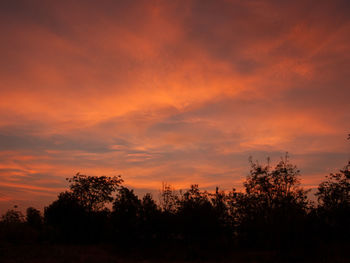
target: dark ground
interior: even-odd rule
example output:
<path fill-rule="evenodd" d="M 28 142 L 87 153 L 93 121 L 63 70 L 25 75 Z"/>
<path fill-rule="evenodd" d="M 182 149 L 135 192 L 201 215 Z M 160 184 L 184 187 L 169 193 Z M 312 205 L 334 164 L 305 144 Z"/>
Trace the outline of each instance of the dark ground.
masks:
<path fill-rule="evenodd" d="M 287 251 L 283 252 L 269 251 L 238 250 L 227 253 L 224 255 L 210 253 L 206 255 L 195 255 L 195 253 L 187 253 L 182 250 L 162 248 L 158 250 L 138 251 L 116 249 L 115 246 L 105 245 L 32 245 L 28 246 L 20 246 L 4 247 L 0 248 L 0 263 L 37 263 L 64 263 L 73 262 L 78 263 L 82 262 L 90 263 L 94 262 L 103 263 L 109 263 L 114 262 L 118 263 L 151 262 L 159 263 L 166 262 L 220 262 L 224 263 L 229 262 L 245 263 L 276 262 L 315 262 L 324 263 L 328 262 L 337 263 L 341 263 L 350 262 L 350 256 L 347 255 L 348 248 L 339 246 L 332 248 L 321 248 L 311 251 L 306 248 L 302 251 Z"/>

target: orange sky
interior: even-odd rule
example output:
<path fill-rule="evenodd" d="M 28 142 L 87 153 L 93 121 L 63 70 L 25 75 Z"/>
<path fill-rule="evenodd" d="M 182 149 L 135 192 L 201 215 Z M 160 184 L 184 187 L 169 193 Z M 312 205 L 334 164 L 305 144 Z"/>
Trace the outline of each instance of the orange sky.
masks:
<path fill-rule="evenodd" d="M 0 95 L 0 212 L 14 205 L 42 207 L 52 201 L 67 185 L 64 179 L 78 172 L 94 175 L 122 175 L 126 184 L 135 188 L 140 193 L 159 189 L 163 180 L 183 189 L 193 182 L 209 190 L 219 185 L 228 190 L 233 187 L 239 188 L 249 169 L 248 156 L 261 160 L 269 156 L 276 161 L 288 150 L 292 160 L 301 170 L 304 187 L 316 187 L 326 174 L 335 171 L 345 165 L 349 158 L 350 143 L 345 139 L 350 130 L 350 1 L 210 1 L 204 0 L 190 1 L 132 1 L 4 1 L 0 3 Z"/>

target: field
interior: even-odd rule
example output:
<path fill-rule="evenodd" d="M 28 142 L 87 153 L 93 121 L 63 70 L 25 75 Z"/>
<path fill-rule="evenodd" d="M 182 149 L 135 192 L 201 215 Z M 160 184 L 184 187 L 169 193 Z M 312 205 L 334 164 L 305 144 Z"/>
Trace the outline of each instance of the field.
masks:
<path fill-rule="evenodd" d="M 185 253 L 181 250 L 179 251 L 170 249 L 166 251 L 164 249 L 140 252 L 121 250 L 109 245 L 34 245 L 28 246 L 13 246 L 0 249 L 0 262 L 5 263 L 68 263 L 72 262 L 77 263 L 92 263 L 96 262 L 101 263 L 133 263 L 140 262 L 144 263 L 153 262 L 158 263 L 169 262 L 173 263 L 182 262 L 220 262 L 224 263 L 233 262 L 241 263 L 296 262 L 315 262 L 324 263 L 328 262 L 337 263 L 344 263 L 350 261 L 346 253 L 346 248 L 344 247 L 329 249 L 320 249 L 311 253 L 307 253 L 300 251 L 288 252 L 240 250 L 241 251 L 233 251 L 224 255 L 215 255 L 211 254 L 205 255 L 196 255 Z"/>

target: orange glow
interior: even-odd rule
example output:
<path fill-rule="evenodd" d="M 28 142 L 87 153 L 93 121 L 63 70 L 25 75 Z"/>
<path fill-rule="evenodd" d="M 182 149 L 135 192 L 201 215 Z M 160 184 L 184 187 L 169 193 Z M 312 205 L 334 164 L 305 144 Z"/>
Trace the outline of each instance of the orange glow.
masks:
<path fill-rule="evenodd" d="M 2 31 L 0 73 L 0 210 L 15 204 L 28 205 L 31 198 L 39 207 L 46 205 L 67 186 L 65 178 L 80 172 L 92 175 L 122 175 L 127 185 L 143 191 L 157 191 L 163 182 L 168 182 L 179 188 L 185 188 L 194 183 L 209 189 L 219 185 L 228 190 L 233 187 L 240 189 L 242 181 L 249 171 L 248 156 L 263 160 L 269 155 L 276 160 L 287 151 L 291 153 L 291 159 L 301 170 L 305 187 L 315 188 L 326 174 L 342 167 L 349 157 L 349 145 L 345 136 L 350 132 L 349 113 L 350 22 L 348 14 L 338 2 L 322 2 L 312 9 L 309 2 L 272 4 L 267 1 L 221 1 L 205 2 L 197 1 L 140 1 L 132 3 L 102 1 L 98 3 L 79 1 L 72 3 L 36 3 L 30 8 L 24 3 L 17 6 L 7 5 L 0 12 Z"/>

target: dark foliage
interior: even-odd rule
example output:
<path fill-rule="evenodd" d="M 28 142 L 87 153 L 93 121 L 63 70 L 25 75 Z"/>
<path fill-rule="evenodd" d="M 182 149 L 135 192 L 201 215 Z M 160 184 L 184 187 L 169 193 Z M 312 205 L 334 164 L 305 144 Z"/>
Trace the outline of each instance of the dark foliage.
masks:
<path fill-rule="evenodd" d="M 141 214 L 142 207 L 141 206 L 141 200 L 134 194 L 133 190 L 129 190 L 127 187 L 123 187 L 119 190 L 113 205 L 112 218 L 116 233 L 116 237 L 120 238 L 127 243 L 136 238 L 140 228 Z"/>
<path fill-rule="evenodd" d="M 112 193 L 116 191 L 118 187 L 123 181 L 120 176 L 111 177 L 103 176 L 88 176 L 78 173 L 71 178 L 67 178 L 70 184 L 70 188 L 72 196 L 88 211 L 98 211 L 104 208 L 105 204 L 113 201 Z"/>
<path fill-rule="evenodd" d="M 158 204 L 149 193 L 140 198 L 133 191 L 123 186 L 121 177 L 104 177 L 87 176 L 78 174 L 68 180 L 70 184 L 70 190 L 59 194 L 58 199 L 45 208 L 43 217 L 36 208 L 28 208 L 25 217 L 16 209 L 8 210 L 0 219 L 0 245 L 6 243 L 19 244 L 17 243 L 109 244 L 122 251 L 136 251 L 163 255 L 167 248 L 173 248 L 177 256 L 188 259 L 216 257 L 240 249 L 248 249 L 272 251 L 280 251 L 284 255 L 290 255 L 285 251 L 312 251 L 318 248 L 335 246 L 339 243 L 349 244 L 350 230 L 349 226 L 350 212 L 350 163 L 338 173 L 329 175 L 317 188 L 318 205 L 314 206 L 307 198 L 308 192 L 300 188 L 300 173 L 296 166 L 290 163 L 287 155 L 273 168 L 268 161 L 265 166 L 250 160 L 250 172 L 243 184 L 243 191 L 239 192 L 234 189 L 227 193 L 216 188 L 215 192 L 202 191 L 197 184 L 184 191 L 177 191 L 168 184 L 162 184 Z M 113 202 L 111 210 L 104 206 L 109 202 Z"/>
<path fill-rule="evenodd" d="M 40 211 L 32 207 L 28 207 L 26 211 L 26 221 L 28 225 L 36 229 L 42 229 L 43 219 L 41 215 Z"/>
<path fill-rule="evenodd" d="M 317 211 L 320 222 L 328 239 L 343 241 L 348 240 L 350 235 L 350 224 L 349 226 L 350 218 L 350 161 L 344 168 L 337 173 L 326 176 L 326 180 L 319 185 L 316 195 L 318 197 L 319 205 Z"/>
<path fill-rule="evenodd" d="M 45 208 L 44 215 L 46 224 L 49 228 L 53 239 L 66 242 L 70 242 L 74 241 L 83 240 L 85 236 L 85 231 L 84 226 L 87 221 L 87 214 L 84 208 L 76 197 L 69 192 L 66 192 L 59 194 L 58 199 L 52 203 L 52 204 Z"/>
<path fill-rule="evenodd" d="M 268 247 L 285 246 L 292 246 L 296 245 L 301 233 L 300 231 L 303 227 L 303 221 L 306 217 L 309 206 L 307 199 L 307 191 L 300 188 L 299 175 L 299 170 L 293 165 L 289 163 L 287 154 L 272 170 L 269 164 L 263 166 L 251 161 L 251 167 L 250 174 L 244 183 L 245 193 L 241 194 L 232 192 L 230 196 L 230 203 L 232 212 L 237 221 L 238 234 L 250 245 L 254 243 L 259 246 L 263 244 Z"/>

